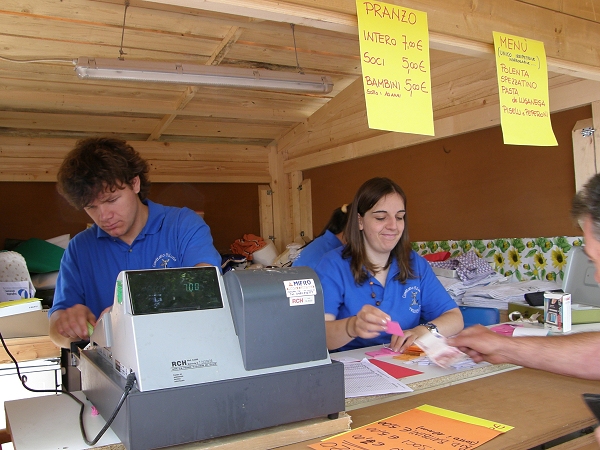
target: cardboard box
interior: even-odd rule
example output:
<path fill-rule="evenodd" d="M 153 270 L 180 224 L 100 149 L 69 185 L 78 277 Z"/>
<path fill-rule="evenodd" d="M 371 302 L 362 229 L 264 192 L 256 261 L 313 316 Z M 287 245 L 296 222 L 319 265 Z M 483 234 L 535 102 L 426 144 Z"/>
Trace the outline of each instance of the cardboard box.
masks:
<path fill-rule="evenodd" d="M 571 331 L 571 294 L 567 293 L 544 292 L 544 315 L 545 327 L 555 332 L 562 332 L 567 333 Z"/>
<path fill-rule="evenodd" d="M 0 317 L 0 330 L 5 339 L 12 338 L 18 338 L 42 336 L 47 336 L 49 333 L 49 325 L 48 310 L 40 310 L 38 311 L 28 312 L 4 317 Z"/>

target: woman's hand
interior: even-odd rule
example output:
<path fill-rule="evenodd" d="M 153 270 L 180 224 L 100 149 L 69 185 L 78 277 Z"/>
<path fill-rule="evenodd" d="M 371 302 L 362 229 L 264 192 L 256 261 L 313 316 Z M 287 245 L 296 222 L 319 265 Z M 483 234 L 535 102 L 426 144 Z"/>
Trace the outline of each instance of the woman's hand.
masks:
<path fill-rule="evenodd" d="M 390 348 L 392 350 L 399 353 L 403 353 L 406 349 L 413 345 L 416 339 L 424 334 L 430 332 L 424 327 L 420 325 L 412 329 L 407 330 L 403 330 L 404 334 L 405 335 L 401 336 L 393 335 L 391 339 Z"/>
<path fill-rule="evenodd" d="M 356 316 L 351 317 L 338 320 L 331 314 L 325 314 L 325 322 L 327 347 L 330 351 L 344 346 L 349 342 L 358 337 L 366 339 L 371 339 L 377 337 L 381 332 L 386 330 L 388 321 L 392 319 L 388 315 L 376 307 L 369 305 L 364 305 Z"/>
<path fill-rule="evenodd" d="M 367 339 L 371 339 L 377 337 L 382 332 L 386 330 L 388 321 L 391 320 L 390 316 L 379 309 L 371 305 L 364 305 L 356 316 L 353 326 L 354 329 L 349 331 L 355 336 Z"/>

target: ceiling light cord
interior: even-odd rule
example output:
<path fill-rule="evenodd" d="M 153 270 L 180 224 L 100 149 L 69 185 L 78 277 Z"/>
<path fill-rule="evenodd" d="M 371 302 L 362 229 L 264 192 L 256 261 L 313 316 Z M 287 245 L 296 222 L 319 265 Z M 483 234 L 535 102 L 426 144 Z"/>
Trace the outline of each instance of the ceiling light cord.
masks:
<path fill-rule="evenodd" d="M 129 0 L 125 0 L 124 7 L 125 5 L 124 12 L 122 30 L 121 43 L 119 51 L 119 58 L 120 60 L 124 60 L 124 55 L 127 55 L 126 54 L 123 50 L 124 37 L 126 18 L 126 13 L 129 6 L 130 5 Z"/>
<path fill-rule="evenodd" d="M 47 63 L 45 62 L 54 63 L 69 63 L 74 65 L 77 63 L 77 59 L 39 59 L 21 60 L 17 60 L 1 56 L 0 55 L 0 60 L 13 63 L 19 63 L 23 64 L 32 63 Z"/>
<path fill-rule="evenodd" d="M 290 25 L 292 30 L 293 40 L 294 44 L 294 48 L 296 60 L 297 65 L 298 73 L 303 74 L 304 74 L 304 72 L 302 68 L 300 67 L 299 62 L 297 48 L 296 44 L 295 31 L 295 26 L 292 22 Z"/>

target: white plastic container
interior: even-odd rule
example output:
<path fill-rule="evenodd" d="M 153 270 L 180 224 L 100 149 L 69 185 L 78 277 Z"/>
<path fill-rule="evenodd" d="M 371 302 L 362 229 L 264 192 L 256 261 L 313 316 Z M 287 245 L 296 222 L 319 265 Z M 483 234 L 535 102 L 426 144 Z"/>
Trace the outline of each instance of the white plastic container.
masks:
<path fill-rule="evenodd" d="M 271 265 L 277 256 L 277 252 L 276 248 L 274 244 L 270 239 L 266 239 L 267 245 L 259 250 L 252 253 L 254 263 L 262 264 L 266 266 Z"/>

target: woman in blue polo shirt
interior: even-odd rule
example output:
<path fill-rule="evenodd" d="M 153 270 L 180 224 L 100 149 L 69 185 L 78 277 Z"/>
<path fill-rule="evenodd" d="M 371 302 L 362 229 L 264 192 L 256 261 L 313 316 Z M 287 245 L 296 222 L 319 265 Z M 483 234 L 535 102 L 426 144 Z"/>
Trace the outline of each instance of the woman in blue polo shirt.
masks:
<path fill-rule="evenodd" d="M 348 220 L 348 211 L 350 207 L 347 203 L 335 209 L 332 214 L 328 222 L 322 232 L 316 238 L 301 249 L 298 257 L 293 261 L 292 266 L 307 266 L 315 269 L 324 254 L 332 250 L 345 244 L 345 240 L 343 236 L 343 232 Z"/>
<path fill-rule="evenodd" d="M 328 350 L 344 350 L 388 343 L 394 351 L 402 351 L 408 347 L 420 336 L 435 330 L 446 336 L 454 335 L 464 328 L 462 316 L 457 306 L 435 276 L 428 263 L 411 249 L 408 233 L 406 210 L 406 195 L 396 183 L 386 178 L 372 178 L 360 187 L 352 203 L 345 232 L 347 244 L 324 255 L 316 269 L 323 288 Z M 385 333 L 389 321 L 398 321 L 404 333 L 403 337 Z"/>

